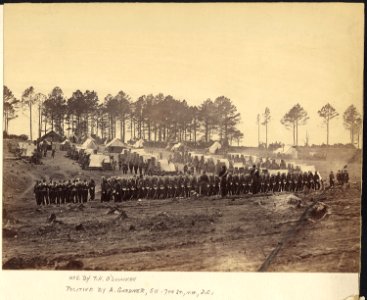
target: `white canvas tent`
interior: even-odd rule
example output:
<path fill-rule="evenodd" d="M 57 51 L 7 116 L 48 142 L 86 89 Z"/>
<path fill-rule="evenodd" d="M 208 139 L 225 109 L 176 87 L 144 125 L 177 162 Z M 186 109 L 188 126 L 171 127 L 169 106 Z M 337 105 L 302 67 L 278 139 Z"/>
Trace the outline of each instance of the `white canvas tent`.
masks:
<path fill-rule="evenodd" d="M 128 148 L 119 138 L 115 138 L 105 145 L 105 147 L 108 152 L 115 153 L 121 153 L 123 150 Z"/>
<path fill-rule="evenodd" d="M 92 154 L 90 155 L 90 159 L 89 168 L 92 169 L 102 169 L 104 163 L 110 163 L 110 157 L 106 155 L 100 154 Z"/>
<path fill-rule="evenodd" d="M 293 146 L 288 145 L 273 151 L 274 154 L 286 155 L 291 157 L 292 158 L 297 158 L 298 156 L 298 152 L 294 146 Z"/>
<path fill-rule="evenodd" d="M 36 149 L 36 148 L 37 147 L 32 144 L 28 144 L 24 150 L 23 148 L 23 155 L 21 156 L 28 157 L 32 157 L 32 156 L 34 153 Z"/>
<path fill-rule="evenodd" d="M 160 168 L 162 171 L 167 172 L 175 172 L 176 170 L 175 165 L 173 163 L 169 163 L 168 160 L 164 159 L 160 159 L 162 160 L 159 160 Z"/>
<path fill-rule="evenodd" d="M 225 164 L 228 169 L 229 167 L 229 160 L 224 158 L 220 158 L 219 160 L 220 162 Z"/>
<path fill-rule="evenodd" d="M 239 169 L 244 167 L 244 164 L 241 162 L 235 162 L 233 165 L 234 168 L 238 168 Z"/>
<path fill-rule="evenodd" d="M 174 145 L 173 145 L 171 149 L 171 151 L 179 151 L 183 146 L 183 144 L 182 143 L 178 143 Z"/>
<path fill-rule="evenodd" d="M 144 143 L 144 140 L 142 139 L 140 139 L 136 141 L 133 146 L 135 148 L 142 148 Z"/>
<path fill-rule="evenodd" d="M 215 142 L 209 147 L 209 151 L 211 154 L 215 154 L 217 150 L 221 149 L 221 147 L 222 147 L 220 143 L 216 141 L 217 142 Z"/>
<path fill-rule="evenodd" d="M 97 150 L 98 148 L 98 147 L 95 141 L 91 138 L 87 138 L 86 140 L 81 146 L 82 149 L 92 149 Z"/>
<path fill-rule="evenodd" d="M 71 143 L 69 139 L 65 139 L 64 141 L 59 144 L 61 145 L 66 145 Z"/>

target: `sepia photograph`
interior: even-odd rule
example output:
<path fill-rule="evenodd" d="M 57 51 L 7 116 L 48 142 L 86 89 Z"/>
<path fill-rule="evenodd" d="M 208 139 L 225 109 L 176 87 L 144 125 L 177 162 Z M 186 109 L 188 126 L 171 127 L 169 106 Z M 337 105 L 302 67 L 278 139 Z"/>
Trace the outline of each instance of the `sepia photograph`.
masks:
<path fill-rule="evenodd" d="M 65 4 L 8 4 L 4 5 L 3 86 L 2 270 L 50 270 L 221 272 L 296 272 L 359 273 L 360 266 L 363 111 L 364 9 L 363 4 L 323 3 L 183 3 Z"/>

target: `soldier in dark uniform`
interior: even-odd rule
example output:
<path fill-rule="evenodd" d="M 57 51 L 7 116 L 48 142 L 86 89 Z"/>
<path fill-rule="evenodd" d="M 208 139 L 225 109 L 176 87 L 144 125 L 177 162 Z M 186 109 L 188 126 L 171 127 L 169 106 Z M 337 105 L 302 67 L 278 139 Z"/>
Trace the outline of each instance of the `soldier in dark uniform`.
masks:
<path fill-rule="evenodd" d="M 172 191 L 174 191 L 174 188 L 172 179 L 168 176 L 164 176 L 163 180 L 164 184 L 163 200 L 164 199 L 171 197 Z"/>
<path fill-rule="evenodd" d="M 240 189 L 239 181 L 239 177 L 237 173 L 236 172 L 233 176 L 233 188 L 232 188 L 233 190 L 232 194 L 235 195 L 239 195 Z"/>
<path fill-rule="evenodd" d="M 199 179 L 199 194 L 202 196 L 206 196 L 208 192 L 208 189 L 209 179 L 207 175 L 205 169 Z"/>
<path fill-rule="evenodd" d="M 76 185 L 77 197 L 77 203 L 82 203 L 82 192 L 83 194 L 82 181 L 81 183 L 80 179 L 77 179 Z"/>
<path fill-rule="evenodd" d="M 214 186 L 213 195 L 217 195 L 215 196 L 219 195 L 220 189 L 220 177 L 216 175 L 215 177 L 214 175 Z"/>
<path fill-rule="evenodd" d="M 197 194 L 198 192 L 198 183 L 197 178 L 194 174 L 191 179 L 191 191 L 193 191 L 194 190 Z"/>
<path fill-rule="evenodd" d="M 136 175 L 137 175 L 139 167 L 139 165 L 137 159 L 135 159 L 133 166 L 135 174 Z"/>
<path fill-rule="evenodd" d="M 329 175 L 329 181 L 330 187 L 333 187 L 335 184 L 335 179 L 333 171 L 331 171 Z"/>
<path fill-rule="evenodd" d="M 344 175 L 343 170 L 338 170 L 337 176 L 338 184 L 342 185 L 344 182 Z"/>
<path fill-rule="evenodd" d="M 67 180 L 65 180 L 62 182 L 61 197 L 61 203 L 64 204 L 65 204 L 68 198 L 68 184 Z"/>
<path fill-rule="evenodd" d="M 133 174 L 133 170 L 134 166 L 132 159 L 130 159 L 129 162 L 129 166 L 130 174 Z"/>
<path fill-rule="evenodd" d="M 245 192 L 245 187 L 246 189 L 245 184 L 246 186 L 245 176 L 246 175 L 242 174 L 239 177 L 239 194 L 244 194 Z"/>
<path fill-rule="evenodd" d="M 101 189 L 101 202 L 106 202 L 107 200 L 107 180 L 103 177 L 102 176 Z"/>
<path fill-rule="evenodd" d="M 41 191 L 40 182 L 37 180 L 34 186 L 34 191 L 36 203 L 38 206 L 41 205 L 42 201 L 41 200 Z"/>
<path fill-rule="evenodd" d="M 61 180 L 56 184 L 56 202 L 57 204 L 61 204 L 62 200 L 60 199 L 62 199 L 62 195 L 63 187 Z"/>
<path fill-rule="evenodd" d="M 232 172 L 229 170 L 227 177 L 227 187 L 226 187 L 228 195 L 233 195 L 234 186 Z"/>
<path fill-rule="evenodd" d="M 135 178 L 131 178 L 127 181 L 129 182 L 128 186 L 129 190 L 129 195 L 128 200 L 130 200 L 135 199 L 136 195 L 136 185 Z"/>
<path fill-rule="evenodd" d="M 347 170 L 348 169 L 344 169 L 343 174 L 343 178 L 342 176 L 343 180 L 343 183 L 349 183 L 349 174 Z"/>
<path fill-rule="evenodd" d="M 175 178 L 175 184 L 176 188 L 175 189 L 175 193 L 174 197 L 182 197 L 184 189 L 184 180 L 182 176 L 183 175 L 179 175 L 179 176 Z"/>
<path fill-rule="evenodd" d="M 123 165 L 122 163 L 122 168 L 123 174 L 127 174 L 128 170 L 128 165 L 126 161 L 124 159 Z"/>
<path fill-rule="evenodd" d="M 270 174 L 269 183 L 269 191 L 274 192 L 275 187 L 276 183 L 275 177 L 273 173 L 271 176 Z"/>
<path fill-rule="evenodd" d="M 319 190 L 321 186 L 320 181 L 320 177 L 317 171 L 316 170 L 313 176 L 313 179 L 315 187 L 315 190 Z"/>
<path fill-rule="evenodd" d="M 285 173 L 283 172 L 281 175 L 281 184 L 280 189 L 281 193 L 283 191 L 285 191 L 286 186 L 287 182 L 287 178 Z"/>
<path fill-rule="evenodd" d="M 280 172 L 277 172 L 276 176 L 275 177 L 275 183 L 274 192 L 280 192 L 281 188 L 281 177 Z"/>
<path fill-rule="evenodd" d="M 49 203 L 52 204 L 56 203 L 55 202 L 56 194 L 56 190 L 55 181 L 54 183 L 51 179 L 48 186 Z"/>
<path fill-rule="evenodd" d="M 184 197 L 190 198 L 188 197 L 190 197 L 191 187 L 191 181 L 189 176 L 187 174 L 184 179 Z"/>
<path fill-rule="evenodd" d="M 117 202 L 121 202 L 122 200 L 122 193 L 121 184 L 119 179 L 117 179 L 114 186 L 114 201 Z"/>
<path fill-rule="evenodd" d="M 309 189 L 310 189 L 314 190 L 315 188 L 314 181 L 314 177 L 311 171 L 309 171 L 307 176 L 309 184 L 308 185 Z"/>
<path fill-rule="evenodd" d="M 253 173 L 252 180 L 253 180 L 252 183 L 252 192 L 253 194 L 257 194 L 259 192 L 260 188 L 260 183 L 261 185 L 260 180 L 261 182 L 259 171 L 257 170 Z"/>
<path fill-rule="evenodd" d="M 286 176 L 285 192 L 286 191 L 292 191 L 292 177 L 290 172 L 288 172 Z"/>
<path fill-rule="evenodd" d="M 227 195 L 227 169 L 225 165 L 223 165 L 221 170 L 218 175 L 220 179 L 220 184 L 221 196 L 224 197 Z"/>
<path fill-rule="evenodd" d="M 265 193 L 265 174 L 261 174 L 263 175 L 260 175 L 260 191 L 261 193 Z"/>
<path fill-rule="evenodd" d="M 76 182 L 74 179 L 71 183 L 70 179 L 68 184 L 69 190 L 69 197 L 68 201 L 72 203 L 75 203 L 76 201 Z"/>
<path fill-rule="evenodd" d="M 164 182 L 162 178 L 163 177 L 156 177 L 156 182 L 155 193 L 155 197 L 153 198 L 158 199 L 159 199 L 163 197 L 164 195 L 164 191 L 165 187 L 164 186 Z"/>
<path fill-rule="evenodd" d="M 215 184 L 214 179 L 214 175 L 210 175 L 209 177 L 208 175 L 209 180 L 207 188 L 208 188 L 207 195 L 210 196 L 214 195 L 214 186 Z"/>
<path fill-rule="evenodd" d="M 141 161 L 138 163 L 138 167 L 139 175 L 142 176 L 143 174 L 143 161 Z"/>
<path fill-rule="evenodd" d="M 83 198 L 82 196 L 83 203 L 86 203 L 88 200 L 88 196 L 89 186 L 87 180 L 85 179 L 82 186 L 83 190 Z"/>
<path fill-rule="evenodd" d="M 89 190 L 90 200 L 93 201 L 95 200 L 95 183 L 93 179 L 92 178 L 89 182 L 88 186 Z"/>
<path fill-rule="evenodd" d="M 158 178 L 153 176 L 152 181 L 153 188 L 151 192 L 152 196 L 151 198 L 156 200 L 159 195 L 159 191 Z"/>
<path fill-rule="evenodd" d="M 266 172 L 264 178 L 264 193 L 268 193 L 270 190 L 270 176 L 268 172 Z"/>

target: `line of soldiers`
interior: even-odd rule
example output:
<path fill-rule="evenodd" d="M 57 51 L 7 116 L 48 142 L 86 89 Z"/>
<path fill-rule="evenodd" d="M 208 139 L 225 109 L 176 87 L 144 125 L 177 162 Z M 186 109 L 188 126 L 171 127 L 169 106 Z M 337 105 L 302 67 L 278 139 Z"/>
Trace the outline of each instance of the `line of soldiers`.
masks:
<path fill-rule="evenodd" d="M 337 183 L 340 185 L 344 184 L 349 182 L 349 174 L 346 168 L 342 170 L 338 170 L 336 176 Z M 329 175 L 329 182 L 330 186 L 334 186 L 335 184 L 335 176 L 332 170 Z"/>
<path fill-rule="evenodd" d="M 68 203 L 84 203 L 88 201 L 88 200 L 93 201 L 95 198 L 95 183 L 93 179 L 89 180 L 91 181 L 77 179 L 71 180 L 61 180 L 57 181 L 53 180 L 46 182 L 46 178 L 41 181 L 36 181 L 34 188 L 34 192 L 37 206 L 38 205 L 63 204 Z"/>
<path fill-rule="evenodd" d="M 312 174 L 312 172 L 304 173 L 279 173 L 272 175 L 265 173 L 260 175 L 259 171 L 254 169 L 250 174 L 242 174 L 227 172 L 224 165 L 221 172 L 217 175 L 207 175 L 204 170 L 201 176 L 189 175 L 163 176 L 135 176 L 132 178 L 111 177 L 107 179 L 103 177 L 101 185 L 101 202 L 113 201 L 118 202 L 136 199 L 160 199 L 182 197 L 189 197 L 195 194 L 206 196 L 222 195 L 224 197 L 228 195 L 254 194 L 261 193 L 289 191 L 300 191 L 306 188 L 317 190 L 323 187 L 322 179 L 318 173 Z"/>

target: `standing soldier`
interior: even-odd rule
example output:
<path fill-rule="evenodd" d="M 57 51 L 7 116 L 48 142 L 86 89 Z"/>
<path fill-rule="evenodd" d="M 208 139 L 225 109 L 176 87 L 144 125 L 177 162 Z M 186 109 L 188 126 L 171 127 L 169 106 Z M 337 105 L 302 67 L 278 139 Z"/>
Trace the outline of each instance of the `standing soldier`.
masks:
<path fill-rule="evenodd" d="M 65 179 L 62 184 L 61 199 L 62 204 L 65 204 L 68 198 L 68 183 Z"/>
<path fill-rule="evenodd" d="M 92 178 L 89 182 L 89 186 L 88 184 L 89 190 L 90 200 L 93 201 L 94 201 L 95 197 L 95 183 L 93 179 Z"/>
<path fill-rule="evenodd" d="M 133 174 L 133 171 L 134 165 L 131 157 L 129 161 L 129 166 L 130 174 Z"/>
<path fill-rule="evenodd" d="M 89 191 L 88 183 L 86 179 L 85 178 L 82 186 L 82 197 L 83 203 L 86 203 L 88 200 L 88 189 Z"/>
<path fill-rule="evenodd" d="M 54 183 L 51 179 L 48 185 L 48 190 L 49 204 L 54 204 L 55 202 L 55 192 Z"/>
<path fill-rule="evenodd" d="M 204 195 L 206 196 L 208 193 L 208 189 L 209 179 L 207 175 L 205 169 L 199 179 L 199 194 L 203 196 Z"/>
<path fill-rule="evenodd" d="M 78 180 L 74 179 L 71 185 L 71 190 L 70 195 L 71 193 L 71 199 L 70 199 L 72 203 L 76 203 L 78 202 L 77 193 L 77 181 Z"/>
<path fill-rule="evenodd" d="M 184 180 L 184 197 L 188 198 L 190 197 L 191 185 L 191 180 L 189 175 L 187 174 L 186 173 Z"/>
<path fill-rule="evenodd" d="M 329 175 L 329 181 L 330 187 L 334 187 L 335 183 L 335 179 L 333 171 L 331 171 Z"/>
<path fill-rule="evenodd" d="M 194 190 L 197 194 L 198 192 L 198 182 L 196 176 L 197 175 L 193 175 L 191 179 L 190 185 L 191 187 L 191 191 Z M 191 195 L 191 192 L 190 193 Z"/>
<path fill-rule="evenodd" d="M 57 204 L 61 204 L 62 200 L 61 202 L 62 196 L 63 186 L 61 181 L 60 179 L 56 186 L 56 202 Z"/>
<path fill-rule="evenodd" d="M 77 203 L 82 203 L 82 198 L 83 190 L 82 183 L 78 177 L 76 184 L 77 198 Z"/>
<path fill-rule="evenodd" d="M 220 184 L 221 196 L 224 197 L 227 195 L 227 170 L 225 165 L 223 165 L 221 170 L 219 174 L 218 173 L 220 180 Z"/>
<path fill-rule="evenodd" d="M 44 180 L 43 178 L 43 182 L 41 188 L 42 198 L 42 202 L 43 200 L 44 205 L 48 205 L 50 204 L 49 195 L 49 189 L 48 185 L 45 178 Z"/>
<path fill-rule="evenodd" d="M 42 201 L 41 203 L 41 194 L 40 189 L 41 191 L 40 183 L 37 179 L 35 186 L 34 187 L 34 191 L 36 203 L 37 205 L 41 205 Z"/>
<path fill-rule="evenodd" d="M 127 174 L 128 170 L 128 165 L 126 161 L 124 159 L 122 166 L 123 174 Z"/>
<path fill-rule="evenodd" d="M 316 170 L 313 176 L 314 183 L 315 187 L 315 190 L 319 190 L 321 186 L 320 181 L 320 177 L 317 171 Z"/>
<path fill-rule="evenodd" d="M 101 202 L 106 202 L 107 200 L 107 181 L 104 176 L 103 178 L 102 176 L 101 189 Z"/>
<path fill-rule="evenodd" d="M 349 183 L 349 174 L 347 169 L 345 168 L 343 172 L 343 183 Z"/>
<path fill-rule="evenodd" d="M 137 159 L 138 158 L 135 158 L 133 166 L 135 175 L 137 175 L 139 166 Z"/>
<path fill-rule="evenodd" d="M 338 170 L 337 172 L 336 179 L 337 177 L 338 184 L 342 184 L 342 175 L 341 170 Z"/>
<path fill-rule="evenodd" d="M 118 181 L 116 181 L 114 189 L 115 189 L 114 197 L 114 201 L 116 202 L 120 202 L 122 201 L 122 197 L 121 184 L 119 179 L 116 180 Z"/>

